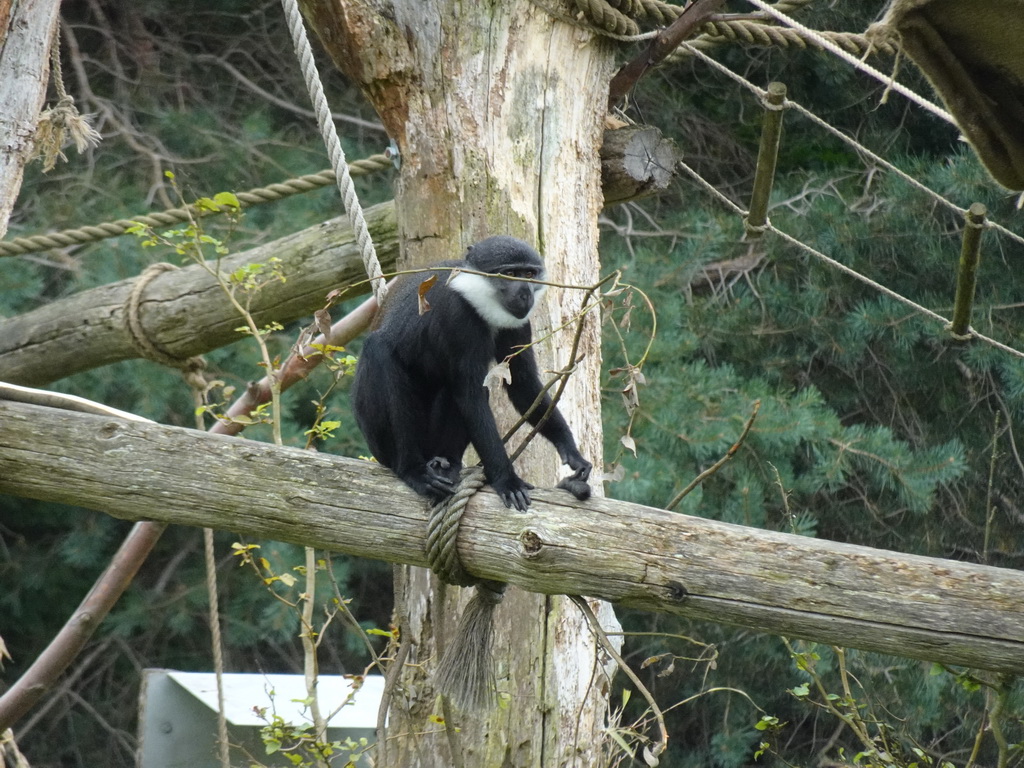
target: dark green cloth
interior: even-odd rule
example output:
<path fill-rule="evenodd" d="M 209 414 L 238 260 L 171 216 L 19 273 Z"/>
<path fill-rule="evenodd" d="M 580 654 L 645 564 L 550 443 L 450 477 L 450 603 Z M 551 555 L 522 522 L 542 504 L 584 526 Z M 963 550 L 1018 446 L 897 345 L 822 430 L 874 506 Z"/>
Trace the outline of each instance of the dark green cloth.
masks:
<path fill-rule="evenodd" d="M 1024 0 L 893 0 L 882 23 L 898 35 L 902 48 L 925 73 L 957 121 L 959 127 L 993 177 L 1001 184 L 1013 190 L 1024 190 Z"/>

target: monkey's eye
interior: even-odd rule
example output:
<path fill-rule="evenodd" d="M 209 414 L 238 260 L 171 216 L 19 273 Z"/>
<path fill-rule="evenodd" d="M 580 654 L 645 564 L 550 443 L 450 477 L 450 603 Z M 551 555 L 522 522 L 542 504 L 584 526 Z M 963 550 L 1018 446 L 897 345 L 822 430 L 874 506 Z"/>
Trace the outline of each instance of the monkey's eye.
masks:
<path fill-rule="evenodd" d="M 501 270 L 500 274 L 504 276 L 526 279 L 530 280 L 535 279 L 539 276 L 539 270 L 531 268 L 519 268 L 511 267 L 506 269 Z"/>

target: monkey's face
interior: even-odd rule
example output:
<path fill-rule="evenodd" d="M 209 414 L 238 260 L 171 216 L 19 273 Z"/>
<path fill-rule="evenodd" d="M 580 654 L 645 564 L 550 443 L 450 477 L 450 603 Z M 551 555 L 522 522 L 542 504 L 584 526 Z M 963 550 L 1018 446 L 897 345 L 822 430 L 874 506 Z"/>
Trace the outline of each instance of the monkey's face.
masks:
<path fill-rule="evenodd" d="M 526 323 L 545 287 L 533 281 L 542 280 L 544 276 L 543 263 L 539 254 L 523 241 L 509 236 L 493 236 L 470 247 L 465 260 L 468 268 L 482 274 L 459 273 L 450 283 L 451 288 L 463 296 L 493 329 L 522 327 Z"/>
<path fill-rule="evenodd" d="M 490 281 L 502 306 L 514 317 L 525 322 L 534 308 L 545 287 L 537 284 L 497 278 L 491 278 Z M 515 274 L 508 277 L 525 277 L 529 279 L 536 279 L 535 270 L 508 270 L 517 272 L 530 271 L 530 276 Z"/>
<path fill-rule="evenodd" d="M 539 267 L 526 267 L 519 266 L 498 271 L 493 277 L 463 272 L 451 280 L 450 287 L 464 297 L 492 328 L 515 328 L 527 323 L 539 297 L 543 294 L 546 286 L 523 281 L 523 279 L 537 279 L 543 273 Z"/>

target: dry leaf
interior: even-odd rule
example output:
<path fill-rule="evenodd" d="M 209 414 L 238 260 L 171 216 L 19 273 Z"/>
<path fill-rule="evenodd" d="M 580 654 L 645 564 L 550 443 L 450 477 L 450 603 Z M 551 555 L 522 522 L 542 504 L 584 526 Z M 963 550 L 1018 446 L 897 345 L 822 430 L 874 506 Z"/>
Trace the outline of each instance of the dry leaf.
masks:
<path fill-rule="evenodd" d="M 323 336 L 329 338 L 331 329 L 332 321 L 330 313 L 325 309 L 319 309 L 314 314 L 314 320 L 317 328 Z"/>
<path fill-rule="evenodd" d="M 500 390 L 503 386 L 511 383 L 512 377 L 509 364 L 507 360 L 497 364 L 489 370 L 484 379 L 483 385 L 491 391 L 495 391 Z"/>
<path fill-rule="evenodd" d="M 421 316 L 432 309 L 426 298 L 426 294 L 434 285 L 437 281 L 437 274 L 432 274 L 418 285 L 418 311 Z"/>

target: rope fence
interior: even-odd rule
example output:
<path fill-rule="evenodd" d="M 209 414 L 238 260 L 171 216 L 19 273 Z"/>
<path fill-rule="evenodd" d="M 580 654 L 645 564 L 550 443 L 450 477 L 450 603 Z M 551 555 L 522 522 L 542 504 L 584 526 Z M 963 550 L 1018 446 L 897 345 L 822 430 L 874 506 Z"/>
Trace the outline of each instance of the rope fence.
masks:
<path fill-rule="evenodd" d="M 188 221 L 192 217 L 201 217 L 217 215 L 218 211 L 199 209 L 194 206 L 184 206 L 126 219 L 122 219 L 50 233 L 16 238 L 0 242 L 0 257 L 27 254 L 46 250 L 90 243 L 123 235 L 130 228 L 139 224 L 150 227 L 163 227 Z M 334 170 L 329 169 L 238 193 L 237 197 L 243 208 L 277 201 L 290 196 L 329 186 L 335 182 Z M 352 176 L 363 176 L 393 168 L 392 161 L 385 154 L 377 154 L 365 159 L 353 161 L 349 166 Z"/>

